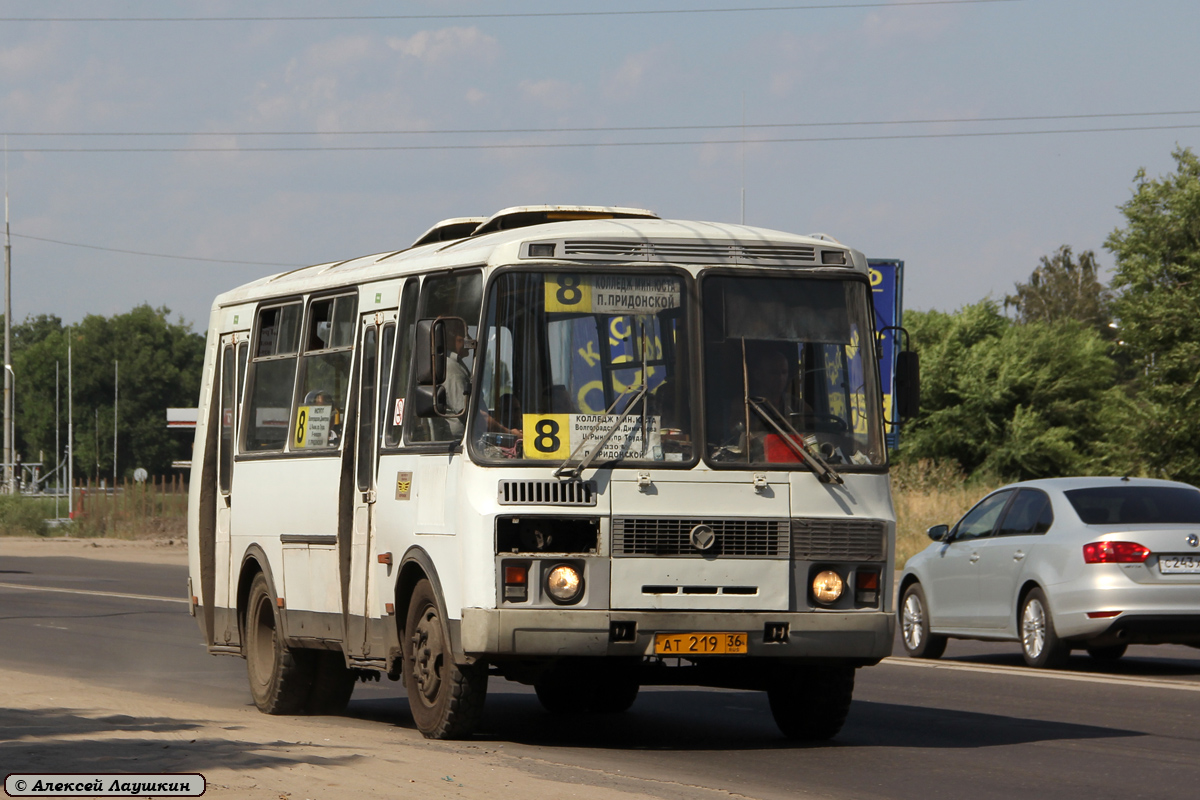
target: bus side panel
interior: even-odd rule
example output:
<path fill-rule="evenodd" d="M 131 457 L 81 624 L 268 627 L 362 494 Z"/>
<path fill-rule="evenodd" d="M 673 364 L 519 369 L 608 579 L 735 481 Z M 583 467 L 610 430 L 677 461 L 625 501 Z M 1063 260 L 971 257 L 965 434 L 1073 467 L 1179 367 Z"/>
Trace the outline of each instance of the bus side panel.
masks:
<path fill-rule="evenodd" d="M 216 405 L 214 394 L 217 384 L 215 380 L 219 348 L 219 310 L 214 308 L 210 315 L 198 408 L 197 424 L 193 446 L 191 475 L 189 479 L 188 540 L 189 575 L 192 595 L 199 597 L 200 609 L 198 620 L 208 646 L 214 645 L 215 560 L 214 543 L 215 535 L 216 463 L 217 425 L 212 411 Z"/>
<path fill-rule="evenodd" d="M 231 525 L 232 552 L 244 553 L 251 543 L 258 543 L 271 558 L 276 590 L 286 603 L 289 637 L 341 640 L 342 636 L 342 605 L 337 542 L 339 514 L 338 491 L 342 467 L 340 458 L 276 458 L 239 462 L 234 477 L 234 492 L 237 497 L 253 500 L 234 504 Z"/>

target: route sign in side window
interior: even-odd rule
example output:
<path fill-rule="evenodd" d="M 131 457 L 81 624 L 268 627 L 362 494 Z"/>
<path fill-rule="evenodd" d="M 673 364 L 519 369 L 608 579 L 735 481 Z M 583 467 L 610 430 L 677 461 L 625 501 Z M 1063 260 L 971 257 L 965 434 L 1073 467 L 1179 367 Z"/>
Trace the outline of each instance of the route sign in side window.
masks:
<path fill-rule="evenodd" d="M 1001 514 L 1012 495 L 1012 491 L 1003 491 L 987 497 L 965 515 L 956 527 L 953 539 L 955 541 L 971 540 L 992 535 Z"/>
<path fill-rule="evenodd" d="M 299 390 L 296 395 L 296 407 L 292 416 L 292 432 L 289 446 L 292 451 L 339 450 L 342 439 L 352 362 L 358 295 L 348 294 L 335 297 L 326 297 L 312 300 L 305 326 L 304 349 L 299 368 Z"/>
<path fill-rule="evenodd" d="M 1049 497 L 1041 491 L 1032 489 L 1021 489 L 1009 507 L 1000 526 L 998 535 L 1045 534 L 1053 523 L 1053 513 Z"/>
<path fill-rule="evenodd" d="M 290 409 L 294 391 L 302 305 L 297 302 L 260 309 L 256 320 L 255 341 L 250 373 L 249 406 L 246 416 L 244 450 L 248 452 L 282 451 L 288 439 Z"/>

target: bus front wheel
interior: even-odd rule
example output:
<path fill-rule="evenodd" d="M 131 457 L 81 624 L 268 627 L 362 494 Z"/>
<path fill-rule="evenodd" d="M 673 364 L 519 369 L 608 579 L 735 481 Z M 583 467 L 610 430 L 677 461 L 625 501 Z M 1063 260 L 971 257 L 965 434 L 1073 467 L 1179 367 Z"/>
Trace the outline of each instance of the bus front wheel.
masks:
<path fill-rule="evenodd" d="M 786 737 L 803 741 L 821 741 L 831 739 L 839 733 L 849 712 L 854 686 L 855 668 L 850 666 L 799 668 L 778 676 L 768 688 L 769 705 L 776 724 Z"/>
<path fill-rule="evenodd" d="M 265 713 L 274 715 L 304 713 L 315 676 L 316 664 L 312 652 L 287 647 L 281 634 L 276 603 L 264 575 L 258 572 L 251 584 L 244 623 L 246 637 L 245 650 L 250 688 L 256 706 Z"/>
<path fill-rule="evenodd" d="M 428 739 L 460 739 L 469 737 L 477 724 L 485 701 L 488 676 L 485 664 L 460 665 L 455 662 L 432 586 L 426 578 L 415 585 L 406 618 L 404 651 L 407 691 L 411 713 L 417 728 Z"/>

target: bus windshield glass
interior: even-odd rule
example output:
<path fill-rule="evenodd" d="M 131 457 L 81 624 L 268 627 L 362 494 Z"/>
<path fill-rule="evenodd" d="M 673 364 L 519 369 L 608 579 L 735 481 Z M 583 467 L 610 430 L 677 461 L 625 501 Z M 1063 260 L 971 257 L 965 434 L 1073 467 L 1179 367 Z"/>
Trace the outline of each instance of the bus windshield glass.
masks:
<path fill-rule="evenodd" d="M 693 454 L 690 425 L 686 293 L 683 279 L 668 273 L 513 272 L 498 275 L 489 292 L 484 326 L 478 337 L 477 399 L 470 438 L 477 454 L 485 461 L 524 460 L 534 463 L 563 463 L 573 456 L 581 460 L 598 447 L 591 463 L 692 462 Z"/>
<path fill-rule="evenodd" d="M 801 469 L 816 460 L 837 470 L 883 465 L 885 455 L 869 303 L 869 287 L 860 281 L 791 277 L 750 277 L 721 274 L 707 276 L 702 283 L 705 377 L 706 459 L 715 466 L 751 465 Z"/>

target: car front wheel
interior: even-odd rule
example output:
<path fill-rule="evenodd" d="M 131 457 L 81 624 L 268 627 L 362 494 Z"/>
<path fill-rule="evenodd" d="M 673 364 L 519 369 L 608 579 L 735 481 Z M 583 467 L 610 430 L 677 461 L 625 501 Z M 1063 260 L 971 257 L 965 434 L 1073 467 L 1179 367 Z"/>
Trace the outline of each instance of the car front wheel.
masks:
<path fill-rule="evenodd" d="M 1025 596 L 1020 612 L 1020 632 L 1024 660 L 1030 667 L 1057 669 L 1065 666 L 1071 649 L 1056 634 L 1049 605 L 1042 590 L 1035 588 Z"/>
<path fill-rule="evenodd" d="M 947 638 L 930 632 L 926 601 L 921 584 L 913 583 L 905 589 L 900 609 L 900 621 L 902 640 L 906 651 L 911 657 L 933 659 L 940 658 L 946 649 Z"/>

